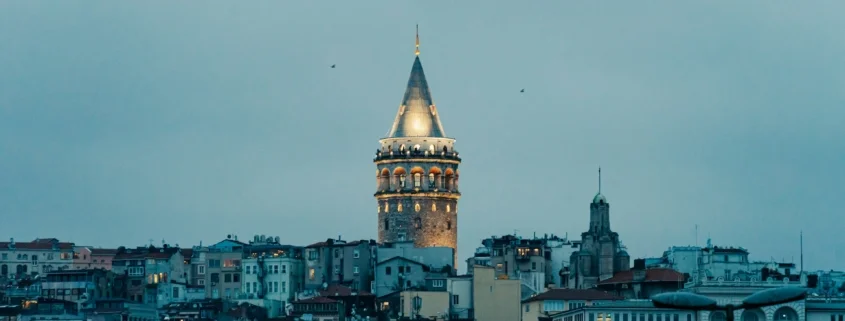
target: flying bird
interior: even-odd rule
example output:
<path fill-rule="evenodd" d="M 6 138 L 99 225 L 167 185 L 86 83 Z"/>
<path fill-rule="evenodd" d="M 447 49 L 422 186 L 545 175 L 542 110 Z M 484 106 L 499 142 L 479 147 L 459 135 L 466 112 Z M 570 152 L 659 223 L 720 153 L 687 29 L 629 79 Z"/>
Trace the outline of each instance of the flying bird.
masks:
<path fill-rule="evenodd" d="M 335 68 L 336 66 L 334 63 L 332 66 L 331 64 L 331 68 Z"/>
<path fill-rule="evenodd" d="M 521 89 L 520 92 L 523 93 L 525 92 L 525 89 Z"/>

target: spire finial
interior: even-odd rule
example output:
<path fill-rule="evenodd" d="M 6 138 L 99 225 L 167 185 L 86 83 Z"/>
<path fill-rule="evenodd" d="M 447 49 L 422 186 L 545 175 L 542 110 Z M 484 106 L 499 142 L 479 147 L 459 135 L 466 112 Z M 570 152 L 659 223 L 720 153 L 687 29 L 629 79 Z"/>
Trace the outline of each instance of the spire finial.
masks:
<path fill-rule="evenodd" d="M 419 47 L 420 45 L 419 36 L 419 32 L 418 23 L 416 26 L 416 44 L 415 55 L 417 55 L 417 57 L 420 53 Z"/>
<path fill-rule="evenodd" d="M 598 192 L 601 193 L 601 167 L 599 167 L 598 170 Z"/>

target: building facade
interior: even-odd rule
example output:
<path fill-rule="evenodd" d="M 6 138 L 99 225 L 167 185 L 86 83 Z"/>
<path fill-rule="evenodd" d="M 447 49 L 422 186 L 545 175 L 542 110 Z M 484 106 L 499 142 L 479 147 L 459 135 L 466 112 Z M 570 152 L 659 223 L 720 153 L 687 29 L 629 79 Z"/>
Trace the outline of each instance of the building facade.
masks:
<path fill-rule="evenodd" d="M 7 279 L 19 279 L 49 272 L 55 270 L 64 270 L 71 269 L 73 264 L 74 243 L 62 242 L 53 238 L 48 238 L 44 239 L 39 239 L 29 242 L 16 242 L 13 238 L 8 242 L 0 242 L 0 280 Z"/>
<path fill-rule="evenodd" d="M 243 264 L 242 288 L 243 292 L 238 298 L 255 305 L 266 308 L 269 317 L 275 317 L 283 314 L 288 305 L 295 301 L 297 292 L 301 291 L 304 286 L 304 275 L 303 247 L 278 244 L 274 238 L 272 242 L 256 243 L 251 243 L 246 252 Z"/>
<path fill-rule="evenodd" d="M 492 237 L 482 241 L 483 246 L 477 250 L 474 256 L 467 261 L 469 266 L 477 265 L 492 266 L 499 277 L 504 275 L 511 279 L 519 279 L 522 283 L 524 298 L 544 291 L 548 288 L 561 287 L 567 287 L 569 280 L 567 270 L 571 254 L 578 251 L 580 247 L 580 241 L 573 241 L 553 235 L 545 235 L 541 237 L 523 238 L 516 235 L 507 235 L 500 237 Z"/>
<path fill-rule="evenodd" d="M 347 241 L 339 239 L 327 239 L 326 241 L 315 243 L 305 247 L 305 289 L 315 290 L 321 288 L 325 284 L 340 284 L 361 291 L 371 291 L 371 282 L 373 278 L 373 270 L 376 264 L 376 251 L 378 246 L 374 240 L 363 240 Z"/>
<path fill-rule="evenodd" d="M 460 196 L 458 185 L 460 159 L 455 148 L 455 140 L 446 136 L 444 131 L 419 59 L 419 37 L 417 37 L 417 56 L 414 61 L 407 87 L 397 114 L 387 137 L 381 139 L 374 160 L 376 167 L 376 193 L 378 220 L 378 239 L 380 243 L 413 240 L 417 247 L 444 246 L 457 250 L 457 207 Z M 453 256 L 453 266 L 457 260 Z"/>
<path fill-rule="evenodd" d="M 521 315 L 520 311 L 521 305 L 521 286 L 519 280 L 498 279 L 493 268 L 482 266 L 475 266 L 473 276 L 473 287 L 472 294 L 474 318 L 477 320 L 494 321 L 507 321 L 520 320 Z"/>

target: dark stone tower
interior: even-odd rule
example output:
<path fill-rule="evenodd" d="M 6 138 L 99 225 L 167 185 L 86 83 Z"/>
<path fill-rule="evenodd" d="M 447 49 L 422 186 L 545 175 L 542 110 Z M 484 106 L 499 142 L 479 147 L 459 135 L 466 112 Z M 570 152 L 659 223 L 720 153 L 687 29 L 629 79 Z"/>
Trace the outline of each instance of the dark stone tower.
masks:
<path fill-rule="evenodd" d="M 572 287 L 581 288 L 590 288 L 596 286 L 599 282 L 613 277 L 616 273 L 630 270 L 630 257 L 621 244 L 618 233 L 612 231 L 610 227 L 609 204 L 605 196 L 601 193 L 600 170 L 599 171 L 599 191 L 594 197 L 590 205 L 590 221 L 589 230 L 582 233 L 582 241 L 581 250 L 572 254 L 570 260 L 573 281 L 570 282 Z"/>
<path fill-rule="evenodd" d="M 378 204 L 378 242 L 414 241 L 415 247 L 449 247 L 455 250 L 454 263 L 457 256 L 457 207 L 460 194 L 458 190 L 458 167 L 461 161 L 454 147 L 455 139 L 446 137 L 428 86 L 419 57 L 419 38 L 417 35 L 417 50 L 407 87 L 395 119 L 387 137 L 381 139 L 374 161 L 376 165 L 377 190 L 374 195 Z"/>

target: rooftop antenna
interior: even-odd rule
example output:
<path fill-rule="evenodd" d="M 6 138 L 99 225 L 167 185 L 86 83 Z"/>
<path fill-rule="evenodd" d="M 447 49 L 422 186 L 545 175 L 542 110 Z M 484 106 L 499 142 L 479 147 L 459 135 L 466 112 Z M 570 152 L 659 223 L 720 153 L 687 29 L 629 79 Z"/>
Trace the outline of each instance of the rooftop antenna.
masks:
<path fill-rule="evenodd" d="M 800 234 L 800 271 L 802 275 L 803 273 L 803 231 L 801 231 Z"/>
<path fill-rule="evenodd" d="M 416 44 L 415 55 L 419 56 L 420 52 L 419 48 L 420 44 L 419 37 L 419 32 L 418 23 L 416 26 Z"/>

